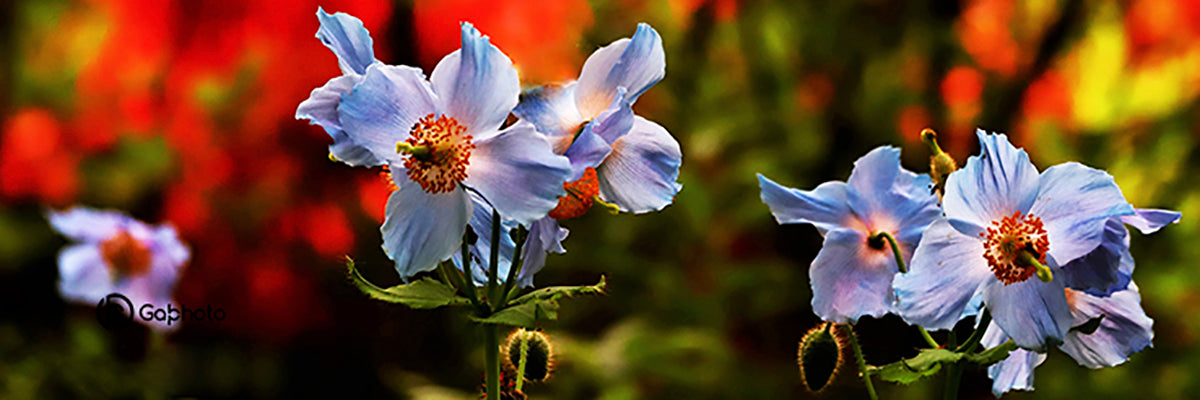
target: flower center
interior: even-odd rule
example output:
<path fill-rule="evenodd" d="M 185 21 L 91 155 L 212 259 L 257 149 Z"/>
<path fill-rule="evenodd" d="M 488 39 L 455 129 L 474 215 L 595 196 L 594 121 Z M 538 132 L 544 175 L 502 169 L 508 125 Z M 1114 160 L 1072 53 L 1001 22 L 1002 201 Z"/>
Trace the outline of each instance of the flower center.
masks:
<path fill-rule="evenodd" d="M 984 240 L 984 256 L 996 277 L 1006 285 L 1024 281 L 1037 273 L 1040 266 L 1045 264 L 1049 243 L 1047 233 L 1040 218 L 1029 214 L 1023 216 L 1020 211 L 994 222 L 980 235 Z M 1034 262 L 1041 264 L 1036 266 Z"/>
<path fill-rule="evenodd" d="M 581 178 L 573 182 L 564 182 L 563 186 L 567 194 L 559 198 L 557 206 L 549 212 L 549 216 L 557 220 L 564 220 L 584 215 L 593 205 L 599 193 L 599 184 L 595 169 L 588 167 Z"/>
<path fill-rule="evenodd" d="M 397 152 L 404 154 L 404 165 L 408 177 L 419 184 L 426 192 L 434 194 L 449 192 L 467 177 L 466 168 L 469 163 L 471 151 L 475 146 L 470 135 L 466 134 L 466 128 L 450 117 L 429 114 L 418 121 L 410 130 L 410 137 L 404 141 L 397 143 Z"/>
<path fill-rule="evenodd" d="M 148 272 L 150 268 L 151 254 L 148 247 L 125 230 L 122 230 L 99 244 L 102 257 L 108 264 L 114 276 L 121 277 L 137 276 Z"/>

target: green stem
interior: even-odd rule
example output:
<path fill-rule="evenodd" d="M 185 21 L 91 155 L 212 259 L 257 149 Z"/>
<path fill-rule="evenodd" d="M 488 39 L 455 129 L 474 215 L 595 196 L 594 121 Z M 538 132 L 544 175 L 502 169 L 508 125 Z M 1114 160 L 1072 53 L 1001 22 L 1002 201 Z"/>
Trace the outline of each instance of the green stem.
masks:
<path fill-rule="evenodd" d="M 979 344 L 982 337 L 991 320 L 990 312 L 985 308 L 982 315 L 980 317 L 979 323 L 973 333 L 967 339 L 964 343 L 955 350 L 957 352 L 971 352 Z"/>
<path fill-rule="evenodd" d="M 529 340 L 520 340 L 520 356 L 515 377 L 516 381 L 514 390 L 521 393 L 525 379 L 525 373 L 527 362 L 527 355 L 529 343 Z"/>
<path fill-rule="evenodd" d="M 867 390 L 870 399 L 874 400 L 878 400 L 878 396 L 873 386 L 867 366 L 860 347 L 857 341 L 852 325 L 844 325 L 848 332 L 848 337 L 851 345 L 854 351 L 859 370 Z"/>
<path fill-rule="evenodd" d="M 943 399 L 948 400 L 953 400 L 958 398 L 957 393 L 960 379 L 961 379 L 962 369 L 956 364 L 950 364 L 948 367 L 943 396 Z M 951 329 L 948 336 L 947 348 L 956 348 L 957 344 L 956 333 Z"/>
<path fill-rule="evenodd" d="M 486 383 L 486 391 L 487 395 L 486 400 L 498 400 L 500 391 L 499 372 L 500 374 L 499 349 L 497 334 L 498 325 L 493 324 L 483 324 L 485 335 L 485 349 L 486 373 L 485 377 Z"/>
<path fill-rule="evenodd" d="M 518 242 L 516 243 L 509 270 L 501 293 L 503 296 L 502 305 L 506 305 L 513 294 L 515 287 L 515 281 L 518 274 L 523 265 L 522 253 L 525 242 L 527 238 L 527 232 L 523 226 L 518 227 Z"/>
<path fill-rule="evenodd" d="M 469 244 L 465 233 L 462 241 L 461 252 L 462 267 L 465 272 L 454 271 L 450 274 L 459 284 L 468 297 L 477 308 L 481 307 L 480 301 L 475 288 L 473 276 L 471 272 L 471 259 L 469 251 Z M 463 275 L 465 273 L 467 282 L 463 283 Z"/>
<path fill-rule="evenodd" d="M 497 282 L 499 254 L 500 216 L 497 210 L 493 210 L 491 239 L 488 280 L 487 286 L 488 298 L 492 305 L 493 312 L 500 309 L 501 303 L 501 299 L 497 292 L 499 288 Z"/>
<path fill-rule="evenodd" d="M 893 253 L 899 272 L 903 273 L 907 273 L 908 269 L 903 259 L 901 251 L 893 235 L 885 231 L 880 231 L 875 233 L 874 233 L 870 239 L 875 240 L 881 237 L 887 241 Z M 927 330 L 920 326 L 916 326 L 925 341 L 932 348 L 938 348 L 940 346 L 932 337 Z"/>

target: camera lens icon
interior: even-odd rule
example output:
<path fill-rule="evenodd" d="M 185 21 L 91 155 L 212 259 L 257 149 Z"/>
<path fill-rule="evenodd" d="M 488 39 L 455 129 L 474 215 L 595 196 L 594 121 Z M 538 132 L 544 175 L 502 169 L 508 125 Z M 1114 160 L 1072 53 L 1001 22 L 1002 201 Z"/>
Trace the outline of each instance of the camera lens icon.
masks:
<path fill-rule="evenodd" d="M 133 324 L 134 311 L 132 303 L 126 296 L 118 293 L 112 293 L 100 300 L 96 308 L 97 319 L 101 326 L 110 331 L 117 331 L 122 330 Z"/>

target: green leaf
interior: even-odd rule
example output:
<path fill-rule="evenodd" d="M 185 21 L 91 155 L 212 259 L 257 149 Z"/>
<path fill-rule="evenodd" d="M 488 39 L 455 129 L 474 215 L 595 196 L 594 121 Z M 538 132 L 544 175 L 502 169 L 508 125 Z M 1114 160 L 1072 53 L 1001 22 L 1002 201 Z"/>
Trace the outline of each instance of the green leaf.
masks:
<path fill-rule="evenodd" d="M 916 356 L 906 360 L 902 360 L 879 367 L 869 367 L 870 374 L 878 376 L 885 381 L 902 384 L 909 384 L 922 378 L 936 374 L 944 363 L 955 363 L 964 358 L 963 354 L 944 349 L 926 349 Z"/>
<path fill-rule="evenodd" d="M 352 259 L 347 257 L 348 278 L 359 290 L 374 299 L 392 303 L 403 304 L 416 309 L 431 309 L 446 306 L 457 306 L 470 305 L 470 301 L 464 297 L 458 296 L 454 288 L 432 278 L 424 278 L 410 283 L 395 286 L 384 289 L 377 286 L 368 281 L 359 274 Z"/>
<path fill-rule="evenodd" d="M 530 328 L 535 327 L 536 322 L 540 320 L 557 320 L 559 304 L 557 300 L 586 294 L 602 294 L 606 288 L 606 279 L 602 276 L 596 285 L 549 287 L 537 290 L 512 300 L 508 306 L 486 317 L 470 316 L 473 321 L 486 324 L 499 324 Z"/>
<path fill-rule="evenodd" d="M 966 355 L 966 360 L 971 363 L 979 367 L 986 367 L 1006 359 L 1011 351 L 1018 347 L 1011 339 L 1000 345 L 976 354 L 972 354 Z"/>

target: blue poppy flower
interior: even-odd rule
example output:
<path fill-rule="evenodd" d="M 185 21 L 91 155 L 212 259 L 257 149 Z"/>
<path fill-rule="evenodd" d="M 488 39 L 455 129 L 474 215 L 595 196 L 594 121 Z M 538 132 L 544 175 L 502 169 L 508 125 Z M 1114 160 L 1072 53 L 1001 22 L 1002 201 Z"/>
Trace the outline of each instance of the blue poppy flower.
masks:
<path fill-rule="evenodd" d="M 568 158 L 553 153 L 549 143 L 528 123 L 519 123 L 500 129 L 518 100 L 519 82 L 512 61 L 468 23 L 462 23 L 462 48 L 441 59 L 428 80 L 418 68 L 374 63 L 366 66 L 361 80 L 345 93 L 336 107 L 339 125 L 350 140 L 389 166 L 396 189 L 389 197 L 382 231 L 384 252 L 395 261 L 398 272 L 405 280 L 419 272 L 431 270 L 457 252 L 474 207 L 469 190 L 479 193 L 484 202 L 508 219 L 527 224 L 547 214 L 556 204 L 571 168 Z"/>
<path fill-rule="evenodd" d="M 540 132 L 549 138 L 556 154 L 563 154 L 571 160 L 571 175 L 568 181 L 578 181 L 593 169 L 599 197 L 627 212 L 643 213 L 662 209 L 671 203 L 682 185 L 676 182 L 682 157 L 679 144 L 662 126 L 634 114 L 631 107 L 639 96 L 665 76 L 665 57 L 660 36 L 650 25 L 640 24 L 632 38 L 619 39 L 593 53 L 585 63 L 577 81 L 562 85 L 545 86 L 526 92 L 514 112 L 519 117 L 534 124 Z M 591 205 L 590 200 L 567 217 L 580 215 Z"/>
<path fill-rule="evenodd" d="M 116 211 L 96 210 L 84 207 L 75 207 L 66 211 L 47 211 L 47 217 L 52 227 L 73 242 L 59 253 L 59 292 L 64 299 L 93 306 L 110 294 L 117 293 L 124 295 L 137 307 L 144 304 L 151 304 L 158 308 L 166 308 L 168 304 L 173 304 L 172 295 L 183 266 L 189 260 L 190 251 L 179 239 L 174 228 L 169 225 L 151 226 Z M 168 330 L 177 328 L 178 324 L 168 325 L 166 321 L 151 321 L 153 329 Z"/>
<path fill-rule="evenodd" d="M 1144 234 L 1150 234 L 1164 226 L 1178 221 L 1182 215 L 1177 212 L 1162 210 L 1137 209 L 1135 214 L 1108 219 L 1103 243 L 1088 255 L 1075 260 L 1070 264 L 1097 264 L 1101 266 L 1088 269 L 1103 270 L 1114 258 L 1118 261 L 1119 288 L 1107 293 L 1079 291 L 1068 288 L 1064 292 L 1072 317 L 1071 326 L 1078 327 L 1100 317 L 1096 330 L 1089 333 L 1078 329 L 1069 331 L 1059 348 L 1083 366 L 1095 369 L 1119 365 L 1135 353 L 1151 345 L 1153 337 L 1152 321 L 1141 308 L 1138 287 L 1130 280 L 1134 267 L 1134 261 L 1129 251 L 1129 239 L 1126 224 L 1136 227 Z M 993 381 L 993 393 L 998 397 L 1009 390 L 1033 390 L 1033 369 L 1045 360 L 1046 354 L 1022 349 L 1011 352 L 1008 358 L 989 367 L 988 372 Z M 1009 339 L 993 322 L 987 329 L 981 343 L 988 348 L 1000 345 Z"/>
<path fill-rule="evenodd" d="M 343 74 L 330 80 L 323 86 L 313 90 L 308 98 L 297 107 L 296 119 L 308 119 L 311 123 L 322 126 L 335 142 L 328 147 L 331 157 L 352 166 L 379 166 L 385 164 L 384 159 L 376 157 L 365 147 L 366 143 L 360 143 L 343 130 L 337 110 L 343 95 L 347 93 L 356 85 L 362 81 L 368 66 L 381 63 L 373 57 L 373 41 L 363 23 L 357 18 L 344 13 L 328 14 L 320 7 L 316 13 L 321 24 L 315 36 L 336 55 Z"/>
<path fill-rule="evenodd" d="M 768 205 L 779 224 L 808 223 L 814 225 L 824 237 L 823 247 L 812 263 L 809 272 L 813 293 L 812 305 L 815 313 L 824 320 L 839 323 L 853 322 L 863 315 L 878 317 L 893 311 L 892 279 L 898 270 L 892 249 L 877 233 L 885 232 L 894 237 L 904 260 L 908 261 L 924 230 L 940 213 L 936 197 L 930 190 L 932 183 L 928 175 L 919 175 L 902 168 L 899 161 L 900 150 L 892 147 L 879 147 L 857 160 L 848 182 L 826 182 L 809 191 L 787 188 L 759 175 L 762 201 Z"/>
<path fill-rule="evenodd" d="M 932 329 L 950 329 L 961 317 L 975 313 L 979 305 L 986 305 L 998 326 L 1022 348 L 1043 351 L 1049 343 L 1060 343 L 1070 327 L 1071 317 L 1064 293 L 1068 283 L 1095 283 L 1072 275 L 1079 271 L 1060 267 L 1089 253 L 1102 244 L 1106 221 L 1113 217 L 1134 214 L 1110 174 L 1075 163 L 1063 163 L 1039 173 L 1023 151 L 1014 147 L 1003 134 L 989 135 L 981 130 L 977 132 L 983 154 L 970 158 L 964 168 L 949 175 L 943 198 L 944 215 L 927 228 L 914 255 L 910 271 L 897 277 L 894 285 L 899 313 L 906 321 Z M 1090 290 L 1096 287 L 1081 286 L 1071 289 Z"/>

